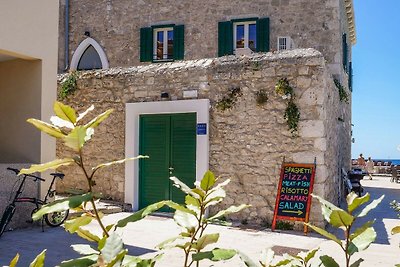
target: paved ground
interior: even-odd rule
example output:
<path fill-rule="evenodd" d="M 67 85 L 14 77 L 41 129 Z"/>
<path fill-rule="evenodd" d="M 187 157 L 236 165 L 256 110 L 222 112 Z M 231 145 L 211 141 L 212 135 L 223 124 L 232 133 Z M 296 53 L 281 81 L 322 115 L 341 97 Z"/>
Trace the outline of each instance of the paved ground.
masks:
<path fill-rule="evenodd" d="M 219 247 L 240 249 L 255 260 L 259 258 L 259 253 L 263 248 L 272 247 L 282 252 L 289 251 L 305 250 L 320 247 L 322 253 L 333 255 L 336 259 L 340 259 L 341 251 L 331 242 L 321 238 L 314 234 L 307 236 L 292 231 L 286 232 L 272 232 L 267 229 L 262 231 L 234 229 L 220 226 L 212 226 L 208 230 L 210 234 L 216 232 L 220 233 Z M 21 254 L 19 267 L 29 266 L 30 261 L 45 248 L 47 248 L 46 266 L 55 266 L 61 261 L 78 256 L 70 249 L 70 244 L 87 243 L 76 236 L 67 234 L 62 228 L 47 228 L 43 234 L 38 227 L 5 233 L 0 239 L 0 266 L 7 265 L 17 252 Z M 400 224 L 400 220 L 396 216 L 395 212 L 389 207 L 389 202 L 395 199 L 399 199 L 400 184 L 390 183 L 388 177 L 375 177 L 373 181 L 367 180 L 362 181 L 367 191 L 371 193 L 373 199 L 385 194 L 385 199 L 378 209 L 370 213 L 367 219 L 377 218 L 375 226 L 378 233 L 378 237 L 375 243 L 366 251 L 355 255 L 366 259 L 360 266 L 393 266 L 400 261 L 400 236 L 391 236 L 390 229 L 395 225 Z M 129 225 L 121 232 L 130 254 L 139 255 L 150 253 L 156 253 L 155 245 L 170 237 L 175 236 L 180 230 L 171 219 L 151 216 L 139 222 Z M 169 250 L 158 265 L 163 267 L 182 266 L 182 253 L 178 250 Z M 214 264 L 210 262 L 204 262 L 201 266 L 244 266 L 237 258 L 224 264 Z M 105 219 L 106 223 L 111 223 L 129 214 L 127 212 L 108 215 Z M 94 230 L 98 230 L 95 224 L 88 226 Z"/>

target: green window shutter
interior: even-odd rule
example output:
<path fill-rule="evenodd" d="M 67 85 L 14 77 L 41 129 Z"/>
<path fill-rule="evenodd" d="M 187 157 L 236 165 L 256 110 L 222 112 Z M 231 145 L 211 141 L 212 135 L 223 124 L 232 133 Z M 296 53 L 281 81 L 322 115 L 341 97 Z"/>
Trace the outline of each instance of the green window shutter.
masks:
<path fill-rule="evenodd" d="M 143 62 L 147 62 L 152 61 L 153 47 L 153 32 L 152 28 L 141 28 L 140 31 L 140 61 Z"/>
<path fill-rule="evenodd" d="M 231 21 L 227 21 L 223 22 L 219 22 L 218 25 L 218 56 L 230 55 L 233 54 L 233 26 Z"/>
<path fill-rule="evenodd" d="M 260 52 L 269 52 L 270 48 L 270 19 L 268 18 L 260 18 L 257 22 L 257 51 Z"/>
<path fill-rule="evenodd" d="M 342 37 L 343 54 L 343 67 L 346 72 L 348 72 L 348 51 L 347 38 L 347 34 L 344 33 Z"/>
<path fill-rule="evenodd" d="M 174 60 L 183 60 L 184 58 L 184 25 L 177 25 L 175 26 L 174 27 L 174 33 L 173 52 L 173 56 Z"/>

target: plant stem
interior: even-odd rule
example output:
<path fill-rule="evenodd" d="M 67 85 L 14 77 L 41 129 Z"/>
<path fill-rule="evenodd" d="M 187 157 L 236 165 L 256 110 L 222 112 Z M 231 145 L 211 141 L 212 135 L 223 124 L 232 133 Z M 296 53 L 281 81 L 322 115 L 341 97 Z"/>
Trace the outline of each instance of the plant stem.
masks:
<path fill-rule="evenodd" d="M 80 161 L 79 167 L 82 169 L 87 180 L 89 189 L 89 193 L 92 193 L 92 183 L 93 173 L 90 177 L 88 174 L 84 166 L 83 159 L 82 151 L 79 151 Z M 94 197 L 92 196 L 90 200 L 91 203 L 97 220 L 103 232 L 106 237 L 110 237 L 109 236 L 108 232 L 102 222 L 97 209 L 94 201 Z"/>

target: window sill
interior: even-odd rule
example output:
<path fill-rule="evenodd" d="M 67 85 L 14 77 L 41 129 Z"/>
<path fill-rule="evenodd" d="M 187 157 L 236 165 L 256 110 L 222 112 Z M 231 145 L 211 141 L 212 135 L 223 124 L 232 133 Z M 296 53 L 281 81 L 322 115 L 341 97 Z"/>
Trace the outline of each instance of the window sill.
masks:
<path fill-rule="evenodd" d="M 154 60 L 153 58 L 152 62 L 155 63 L 161 63 L 172 62 L 175 60 L 173 59 L 168 59 Z"/>

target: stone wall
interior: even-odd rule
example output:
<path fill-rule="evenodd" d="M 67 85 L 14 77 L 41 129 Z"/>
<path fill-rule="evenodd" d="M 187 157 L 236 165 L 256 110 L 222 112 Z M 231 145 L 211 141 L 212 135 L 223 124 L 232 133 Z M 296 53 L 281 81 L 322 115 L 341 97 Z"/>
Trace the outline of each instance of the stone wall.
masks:
<path fill-rule="evenodd" d="M 185 60 L 189 60 L 216 57 L 218 49 L 217 42 L 218 22 L 239 18 L 260 17 L 270 17 L 270 47 L 272 52 L 277 49 L 277 36 L 291 36 L 297 48 L 314 48 L 321 52 L 329 64 L 340 66 L 342 60 L 341 56 L 342 30 L 340 22 L 345 13 L 340 11 L 344 8 L 340 3 L 344 0 L 263 0 L 243 1 L 239 0 L 199 1 L 174 0 L 164 1 L 93 0 L 70 0 L 69 32 L 70 42 L 69 60 L 71 60 L 74 51 L 85 38 L 84 33 L 89 30 L 91 36 L 103 47 L 108 58 L 111 67 L 126 67 L 139 65 L 140 28 L 160 24 L 185 24 Z M 60 0 L 59 71 L 63 71 L 65 66 L 64 57 L 64 35 L 65 31 L 64 20 L 64 14 L 65 0 Z"/>
<path fill-rule="evenodd" d="M 285 157 L 287 162 L 312 163 L 316 157 L 317 168 L 314 192 L 334 202 L 338 199 L 338 173 L 349 153 L 350 135 L 349 131 L 350 117 L 345 116 L 345 123 L 337 119 L 349 110 L 350 105 L 339 101 L 338 91 L 328 70 L 323 55 L 314 49 L 301 49 L 288 52 L 256 54 L 251 57 L 238 57 L 232 56 L 210 59 L 157 64 L 127 68 L 116 68 L 103 71 L 83 72 L 79 74 L 78 89 L 66 102 L 82 111 L 91 104 L 95 105 L 98 113 L 112 107 L 116 110 L 107 121 L 96 130 L 95 136 L 85 151 L 85 156 L 92 159 L 87 162 L 93 164 L 124 158 L 125 103 L 159 101 L 161 92 L 168 92 L 172 100 L 182 100 L 184 90 L 198 90 L 198 99 L 210 99 L 211 104 L 210 117 L 210 169 L 225 179 L 229 177 L 232 181 L 227 188 L 228 196 L 223 206 L 244 203 L 252 204 L 252 207 L 233 218 L 240 220 L 244 219 L 258 223 L 272 220 L 281 163 Z M 295 91 L 297 104 L 301 113 L 298 137 L 293 137 L 283 117 L 286 105 L 282 97 L 275 93 L 275 85 L 278 80 L 287 77 Z M 123 202 L 124 190 L 124 166 L 117 166 L 100 172 L 97 180 L 96 190 L 101 191 L 108 197 Z M 79 171 L 74 167 L 65 167 L 66 179 L 57 185 L 59 192 L 70 188 L 87 188 Z M 216 104 L 233 87 L 240 88 L 243 94 L 232 109 L 223 111 L 216 108 Z M 261 106 L 256 105 L 255 94 L 261 90 L 266 90 L 269 100 Z M 318 209 L 313 209 L 311 220 L 318 223 L 323 222 Z M 60 144 L 57 148 L 58 157 L 63 157 L 67 152 Z"/>

